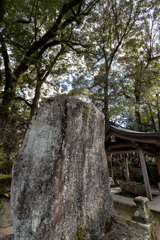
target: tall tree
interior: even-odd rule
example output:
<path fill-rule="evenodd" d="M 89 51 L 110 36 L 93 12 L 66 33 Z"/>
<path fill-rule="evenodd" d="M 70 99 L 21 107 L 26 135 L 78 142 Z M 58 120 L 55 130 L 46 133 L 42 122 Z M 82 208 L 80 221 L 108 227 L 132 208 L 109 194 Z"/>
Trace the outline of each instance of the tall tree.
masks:
<path fill-rule="evenodd" d="M 107 0 L 103 6 L 97 5 L 97 12 L 92 17 L 95 22 L 92 22 L 90 28 L 91 32 L 88 31 L 88 41 L 92 41 L 92 46 L 89 53 L 85 55 L 86 63 L 88 67 L 89 77 L 95 80 L 89 84 L 89 89 L 94 91 L 98 85 L 101 86 L 102 92 L 100 93 L 104 96 L 100 100 L 103 101 L 103 112 L 105 117 L 105 121 L 106 127 L 109 122 L 109 82 L 110 74 L 112 67 L 115 62 L 118 55 L 122 49 L 122 44 L 129 38 L 133 35 L 137 24 L 140 19 L 142 12 L 146 10 L 144 3 L 145 2 L 140 0 L 134 1 L 113 1 Z M 95 75 L 98 69 L 98 63 L 104 63 L 104 70 L 103 77 L 100 77 L 101 71 L 99 75 L 96 82 Z"/>
<path fill-rule="evenodd" d="M 5 12 L 6 0 L 1 0 L 0 3 L 0 23 L 2 23 Z"/>
<path fill-rule="evenodd" d="M 0 35 L 0 39 L 5 70 L 5 87 L 3 92 L 2 101 L 0 108 L 1 116 L 5 118 L 8 114 L 16 93 L 17 88 L 25 72 L 29 70 L 30 66 L 33 65 L 44 56 L 48 49 L 52 49 L 56 53 L 62 43 L 74 48 L 75 44 L 81 43 L 70 41 L 72 35 L 73 29 L 77 27 L 84 18 L 91 10 L 98 0 L 95 0 L 86 2 L 82 0 L 72 0 L 63 4 L 63 1 L 49 1 L 45 2 L 42 0 L 33 0 L 22 2 L 18 0 L 14 2 L 8 1 L 6 7 L 6 14 L 4 18 L 4 22 L 2 31 Z M 9 49 L 12 53 L 10 55 Z"/>
<path fill-rule="evenodd" d="M 143 97 L 146 96 L 146 92 L 150 89 L 151 85 L 155 84 L 156 79 L 159 74 L 158 70 L 160 62 L 159 63 L 160 55 L 159 53 L 160 49 L 160 44 L 159 46 L 160 37 L 158 33 L 159 29 L 159 15 L 156 9 L 152 8 L 147 14 L 143 16 L 142 21 L 143 25 L 139 27 L 140 29 L 139 33 L 134 36 L 133 38 L 129 39 L 125 45 L 124 52 L 124 56 L 119 56 L 119 62 L 123 72 L 126 74 L 123 74 L 123 78 L 120 77 L 121 85 L 123 89 L 124 94 L 129 100 L 129 94 L 126 93 L 131 90 L 134 96 L 134 100 L 133 103 L 135 107 L 135 115 L 137 127 L 138 131 L 142 131 L 143 127 L 141 116 L 141 106 L 144 101 Z M 124 80 L 130 79 L 132 83 L 130 87 L 126 89 Z M 152 117 L 152 123 L 155 131 L 157 131 L 153 118 L 150 104 L 148 104 L 149 110 Z"/>

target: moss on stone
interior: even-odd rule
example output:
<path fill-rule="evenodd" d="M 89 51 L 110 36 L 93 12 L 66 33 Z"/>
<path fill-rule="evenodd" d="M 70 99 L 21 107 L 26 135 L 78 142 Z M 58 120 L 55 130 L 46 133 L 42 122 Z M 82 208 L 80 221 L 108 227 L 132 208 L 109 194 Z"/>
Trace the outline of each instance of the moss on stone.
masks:
<path fill-rule="evenodd" d="M 104 126 L 105 121 L 103 116 L 102 115 L 101 113 L 100 115 L 101 119 Z"/>
<path fill-rule="evenodd" d="M 153 236 L 152 233 L 150 236 L 151 240 L 158 240 L 157 236 Z"/>
<path fill-rule="evenodd" d="M 89 113 L 89 107 L 84 105 L 84 108 L 85 112 Z"/>
<path fill-rule="evenodd" d="M 75 240 L 84 240 L 84 238 L 85 228 L 79 227 L 77 231 L 76 237 Z"/>
<path fill-rule="evenodd" d="M 91 223 L 90 222 L 89 215 L 87 218 L 86 227 L 84 226 L 80 226 L 77 231 L 75 238 L 75 240 L 85 240 L 86 238 L 85 239 L 85 234 L 87 230 L 87 225 Z M 111 218 L 110 222 L 106 222 L 105 229 L 104 228 L 104 232 L 105 236 L 108 232 L 110 232 L 112 224 L 113 218 Z M 94 236 L 95 232 L 97 232 L 99 230 L 99 226 L 97 226 L 97 231 L 96 229 L 92 229 L 90 233 L 91 235 L 90 240 L 97 240 L 97 235 L 96 237 Z"/>
<path fill-rule="evenodd" d="M 10 188 L 12 179 L 12 175 L 8 175 L 0 174 L 0 194 L 4 194 L 6 189 L 6 188 Z"/>
<path fill-rule="evenodd" d="M 54 99 L 50 99 L 50 98 L 46 100 L 45 104 L 49 103 L 47 104 L 51 105 L 52 102 L 54 102 Z"/>
<path fill-rule="evenodd" d="M 105 235 L 109 232 L 110 232 L 113 220 L 113 217 L 111 217 L 110 222 L 106 222 L 105 226 L 105 230 L 104 231 Z"/>

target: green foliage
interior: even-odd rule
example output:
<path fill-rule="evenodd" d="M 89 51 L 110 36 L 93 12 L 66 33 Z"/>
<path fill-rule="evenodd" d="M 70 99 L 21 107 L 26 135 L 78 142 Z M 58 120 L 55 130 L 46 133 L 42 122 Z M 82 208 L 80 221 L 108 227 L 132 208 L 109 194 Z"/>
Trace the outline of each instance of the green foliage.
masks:
<path fill-rule="evenodd" d="M 0 108 L 0 111 L 9 116 L 9 110 L 14 100 L 17 89 L 22 81 L 24 80 L 24 75 L 31 71 L 33 73 L 34 66 L 38 67 L 40 70 L 46 69 L 46 75 L 41 80 L 45 80 L 51 72 L 53 66 L 58 59 L 65 51 L 60 52 L 61 49 L 66 49 L 65 54 L 71 50 L 79 51 L 86 47 L 77 39 L 75 39 L 76 30 L 78 30 L 80 22 L 83 22 L 85 16 L 89 14 L 89 13 L 96 3 L 98 1 L 88 1 L 90 2 L 72 0 L 67 3 L 63 3 L 63 1 L 49 1 L 37 0 L 21 1 L 17 0 L 13 4 L 12 1 L 7 1 L 6 7 L 6 11 L 2 25 L 1 32 L 2 57 L 4 62 L 5 73 L 3 79 L 3 83 L 5 87 Z M 76 48 L 80 45 L 80 49 Z M 61 65 L 64 65 L 63 60 Z"/>
<path fill-rule="evenodd" d="M 80 26 L 98 1 L 94 0 L 89 1 L 73 0 L 68 2 L 51 0 L 47 1 L 41 0 L 36 0 L 22 1 L 18 0 L 14 1 L 8 0 L 6 4 L 4 17 L 0 27 L 1 28 L 0 39 L 1 46 L 0 59 L 2 68 L 0 72 L 0 125 L 1 123 L 0 136 L 1 152 L 7 160 L 15 157 L 23 138 L 27 126 L 39 104 L 40 100 L 44 101 L 52 87 L 52 92 L 57 93 L 60 88 L 60 77 L 73 71 L 68 69 L 72 66 L 69 60 L 71 52 L 75 52 L 72 56 L 77 60 L 78 53 L 82 56 L 84 50 L 88 48 L 83 42 L 80 30 Z M 10 167 L 7 168 L 9 172 Z"/>
<path fill-rule="evenodd" d="M 4 194 L 7 188 L 10 188 L 12 179 L 12 175 L 8 175 L 0 174 L 0 194 Z"/>
<path fill-rule="evenodd" d="M 159 68 L 160 64 L 159 45 L 160 38 L 159 33 L 159 15 L 157 10 L 160 9 L 160 4 L 157 2 L 135 1 L 107 1 L 106 6 L 98 9 L 99 14 L 90 17 L 90 21 L 87 26 L 88 36 L 88 40 L 93 42 L 89 52 L 85 55 L 85 59 L 87 66 L 87 73 L 83 74 L 73 82 L 73 89 L 69 94 L 73 94 L 81 97 L 88 98 L 97 106 L 104 115 L 106 122 L 112 120 L 124 125 L 129 128 L 141 131 L 159 131 L 159 103 L 156 91 L 159 92 L 159 82 L 157 82 L 159 77 Z M 93 18 L 96 18 L 96 24 L 93 23 Z M 90 23 L 91 27 L 88 26 Z"/>
<path fill-rule="evenodd" d="M 44 102 L 49 94 L 60 94 L 67 89 L 67 85 L 72 81 L 72 90 L 67 94 L 72 97 L 78 97 L 95 104 L 103 114 L 106 125 L 111 120 L 123 124 L 129 128 L 141 131 L 160 131 L 159 88 L 159 40 L 159 12 L 160 6 L 159 1 L 143 1 L 139 0 L 133 1 L 124 0 L 116 1 L 92 0 L 88 1 L 74 0 L 66 2 L 53 0 L 46 1 L 42 0 L 14 1 L 8 0 L 5 4 L 4 16 L 0 26 L 1 30 L 0 37 L 1 48 L 0 57 L 2 64 L 0 72 L 0 84 L 1 88 L 0 95 L 0 122 L 1 126 L 0 135 L 1 152 L 7 160 L 15 157 L 21 143 L 28 124 L 38 106 Z"/>
<path fill-rule="evenodd" d="M 0 161 L 0 172 L 4 174 L 10 174 L 12 170 L 13 161 L 11 159 L 7 159 L 9 160 Z"/>

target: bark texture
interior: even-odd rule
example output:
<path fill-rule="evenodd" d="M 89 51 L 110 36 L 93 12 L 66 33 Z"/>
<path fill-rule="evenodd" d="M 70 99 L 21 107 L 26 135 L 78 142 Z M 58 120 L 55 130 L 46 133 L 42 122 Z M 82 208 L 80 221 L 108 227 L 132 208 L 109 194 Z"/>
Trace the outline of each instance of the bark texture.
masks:
<path fill-rule="evenodd" d="M 33 117 L 26 134 L 24 141 L 14 162 L 11 199 L 12 216 L 15 240 L 79 240 L 99 240 L 110 230 L 113 214 L 113 204 L 110 192 L 108 170 L 104 147 L 104 126 L 103 119 L 100 113 L 94 106 L 75 99 L 63 96 L 48 99 L 44 105 L 38 109 Z"/>

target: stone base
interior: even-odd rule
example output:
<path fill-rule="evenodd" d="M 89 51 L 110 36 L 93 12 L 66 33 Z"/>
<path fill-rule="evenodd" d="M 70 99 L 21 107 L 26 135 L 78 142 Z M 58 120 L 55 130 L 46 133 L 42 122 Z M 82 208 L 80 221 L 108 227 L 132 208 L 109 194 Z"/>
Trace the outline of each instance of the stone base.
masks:
<path fill-rule="evenodd" d="M 145 240 L 147 235 L 149 237 L 146 239 L 151 240 L 157 240 L 158 238 L 157 239 L 157 234 L 158 224 L 156 220 L 154 220 L 150 223 L 149 224 L 145 224 L 138 222 L 135 221 L 131 219 L 128 219 L 127 222 L 127 224 L 137 229 L 142 231 L 144 234 L 144 238 Z"/>

